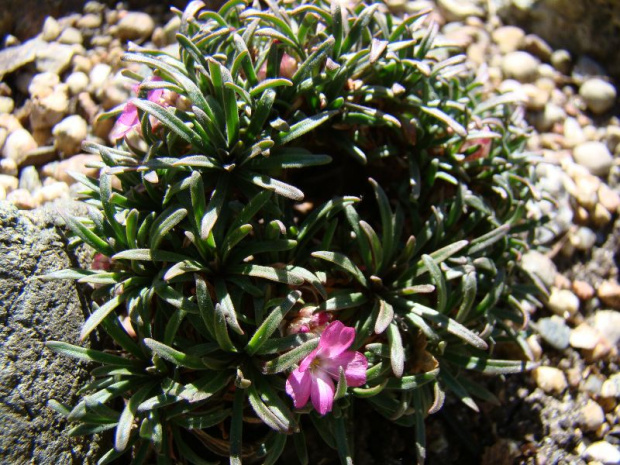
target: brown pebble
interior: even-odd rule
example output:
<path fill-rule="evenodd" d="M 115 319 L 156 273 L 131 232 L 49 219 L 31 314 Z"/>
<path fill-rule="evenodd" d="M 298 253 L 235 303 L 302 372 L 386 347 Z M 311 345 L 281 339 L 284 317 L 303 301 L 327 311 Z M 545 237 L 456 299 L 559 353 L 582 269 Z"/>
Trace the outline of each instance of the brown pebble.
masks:
<path fill-rule="evenodd" d="M 579 297 L 579 299 L 583 301 L 591 299 L 594 296 L 595 292 L 594 288 L 590 284 L 585 281 L 579 280 L 575 280 L 572 284 L 572 288 L 574 293 Z"/>
<path fill-rule="evenodd" d="M 18 209 L 29 210 L 35 208 L 37 205 L 31 194 L 28 190 L 24 189 L 17 189 L 7 194 L 7 200 L 15 205 Z"/>
<path fill-rule="evenodd" d="M 78 172 L 91 177 L 97 177 L 98 169 L 87 167 L 87 165 L 101 161 L 101 157 L 99 155 L 79 154 L 62 161 L 49 163 L 42 167 L 41 172 L 43 175 L 51 177 L 59 181 L 61 181 L 70 185 L 76 182 L 69 174 L 69 171 Z"/>

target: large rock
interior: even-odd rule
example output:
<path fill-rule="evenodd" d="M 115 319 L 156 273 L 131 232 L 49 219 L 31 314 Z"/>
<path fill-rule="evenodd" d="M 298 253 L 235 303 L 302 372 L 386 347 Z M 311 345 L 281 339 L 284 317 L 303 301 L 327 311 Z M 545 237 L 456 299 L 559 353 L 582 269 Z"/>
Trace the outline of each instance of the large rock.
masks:
<path fill-rule="evenodd" d="M 605 65 L 612 74 L 620 77 L 620 36 L 617 32 L 617 26 L 620 22 L 620 3 L 616 0 L 493 0 L 500 17 L 508 24 L 515 24 L 521 26 L 528 32 L 536 34 L 545 40 L 554 48 L 560 48 L 567 49 L 574 53 L 590 55 Z"/>
<path fill-rule="evenodd" d="M 43 281 L 37 277 L 55 270 L 77 265 L 75 256 L 67 253 L 66 244 L 56 225 L 53 212 L 43 210 L 30 213 L 21 212 L 6 202 L 0 202 L 0 341 L 0 449 L 3 463 L 18 464 L 34 463 L 41 464 L 92 464 L 99 454 L 98 441 L 88 438 L 71 438 L 67 436 L 67 422 L 46 405 L 51 398 L 70 405 L 76 402 L 76 392 L 89 377 L 84 364 L 55 354 L 43 345 L 46 340 L 60 340 L 77 344 L 80 326 L 84 319 L 84 297 L 71 281 Z"/>

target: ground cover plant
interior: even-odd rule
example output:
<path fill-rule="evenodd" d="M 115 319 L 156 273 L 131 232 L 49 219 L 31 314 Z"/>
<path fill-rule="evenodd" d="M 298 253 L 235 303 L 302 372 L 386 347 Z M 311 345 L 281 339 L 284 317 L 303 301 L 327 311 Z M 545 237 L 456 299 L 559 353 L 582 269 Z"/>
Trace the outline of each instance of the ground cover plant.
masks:
<path fill-rule="evenodd" d="M 211 463 L 228 456 L 231 463 L 276 462 L 289 441 L 303 464 L 309 461 L 304 429 L 314 427 L 345 464 L 355 460 L 347 432 L 355 417 L 370 407 L 399 425 L 411 426 L 420 463 L 425 459 L 425 417 L 439 410 L 446 394 L 456 396 L 476 411 L 476 398 L 495 402 L 494 395 L 466 376 L 469 369 L 498 376 L 530 368 L 523 336 L 525 301 L 536 304 L 536 280 L 519 269 L 519 259 L 532 239 L 535 221 L 526 217 L 526 203 L 536 196 L 529 181 L 530 157 L 524 150 L 525 131 L 520 112 L 511 110 L 511 96 L 485 96 L 483 77 L 475 77 L 456 48 L 436 40 L 437 29 L 423 14 L 401 18 L 390 14 L 384 4 L 344 4 L 323 1 L 247 3 L 231 0 L 214 13 L 196 0 L 180 13 L 179 56 L 134 45 L 124 59 L 132 67 L 125 73 L 136 81 L 136 97 L 104 117 L 116 118 L 111 147 L 89 143 L 84 148 L 103 157 L 98 179 L 77 175 L 89 213 L 84 219 L 65 215 L 77 243 L 85 243 L 96 251 L 91 269 L 62 270 L 50 276 L 93 284 L 92 311 L 82 330 L 82 339 L 99 331 L 105 350 L 86 349 L 58 341 L 47 343 L 53 351 L 97 363 L 77 405 L 50 404 L 75 424 L 69 434 L 82 435 L 113 430 L 113 446 L 99 461 L 107 464 L 125 455 L 135 463 Z M 519 346 L 526 353 L 520 360 L 504 360 L 494 354 L 498 346 Z"/>

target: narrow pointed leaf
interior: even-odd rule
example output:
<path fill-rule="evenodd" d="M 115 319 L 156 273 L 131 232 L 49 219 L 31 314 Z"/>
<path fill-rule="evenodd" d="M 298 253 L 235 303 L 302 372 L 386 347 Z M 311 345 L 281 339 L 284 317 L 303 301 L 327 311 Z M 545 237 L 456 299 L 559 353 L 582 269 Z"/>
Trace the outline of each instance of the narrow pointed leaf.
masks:
<path fill-rule="evenodd" d="M 368 283 L 365 277 L 359 268 L 348 257 L 343 254 L 338 252 L 318 251 L 311 254 L 313 257 L 328 261 L 336 265 L 336 266 L 352 275 L 363 287 L 368 287 Z"/>
<path fill-rule="evenodd" d="M 290 311 L 301 296 L 301 291 L 292 291 L 284 300 L 284 301 L 271 312 L 258 328 L 246 346 L 246 352 L 250 355 L 254 355 L 271 336 L 276 331 L 286 314 Z"/>

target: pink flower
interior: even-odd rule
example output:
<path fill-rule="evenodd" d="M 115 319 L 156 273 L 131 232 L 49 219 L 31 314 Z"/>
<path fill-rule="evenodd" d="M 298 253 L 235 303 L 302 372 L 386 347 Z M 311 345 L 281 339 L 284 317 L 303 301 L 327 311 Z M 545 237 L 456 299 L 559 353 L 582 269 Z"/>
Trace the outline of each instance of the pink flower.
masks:
<path fill-rule="evenodd" d="M 322 416 L 332 410 L 335 393 L 335 387 L 334 380 L 339 380 L 341 367 L 344 371 L 347 386 L 355 387 L 363 385 L 366 381 L 367 360 L 363 354 L 359 352 L 348 350 L 355 338 L 355 330 L 351 327 L 346 327 L 341 321 L 334 321 L 327 326 L 321 336 L 317 348 L 311 352 L 289 376 L 286 382 L 286 391 L 293 399 L 295 408 L 302 408 L 310 398 L 314 407 Z"/>
<path fill-rule="evenodd" d="M 287 335 L 299 333 L 313 333 L 319 335 L 322 333 L 326 326 L 331 320 L 332 315 L 328 312 L 322 311 L 314 313 L 313 311 L 313 307 L 304 307 L 299 311 L 297 315 L 286 328 L 286 333 Z"/>
<path fill-rule="evenodd" d="M 487 137 L 482 137 L 465 141 L 460 148 L 460 152 L 464 152 L 468 149 L 474 146 L 479 146 L 474 152 L 467 156 L 464 160 L 466 162 L 474 161 L 479 159 L 488 157 L 491 151 L 493 140 Z M 485 126 L 484 129 L 488 131 L 488 127 Z"/>
<path fill-rule="evenodd" d="M 109 135 L 109 137 L 113 142 L 124 137 L 132 130 L 139 127 L 140 123 L 137 107 L 131 102 L 127 102 L 120 116 L 116 122 Z M 163 97 L 164 93 L 164 89 L 154 89 L 147 92 L 147 99 L 152 102 L 161 105 L 166 106 Z M 157 76 L 153 76 L 144 82 L 155 81 L 161 81 L 162 79 Z M 139 90 L 139 85 L 133 86 L 133 89 L 136 94 Z"/>
<path fill-rule="evenodd" d="M 279 70 L 280 76 L 288 79 L 292 78 L 296 71 L 297 71 L 298 65 L 297 61 L 293 57 L 286 53 L 284 53 L 281 60 Z M 266 80 L 267 67 L 267 63 L 265 62 L 258 71 L 257 76 L 260 82 Z"/>

